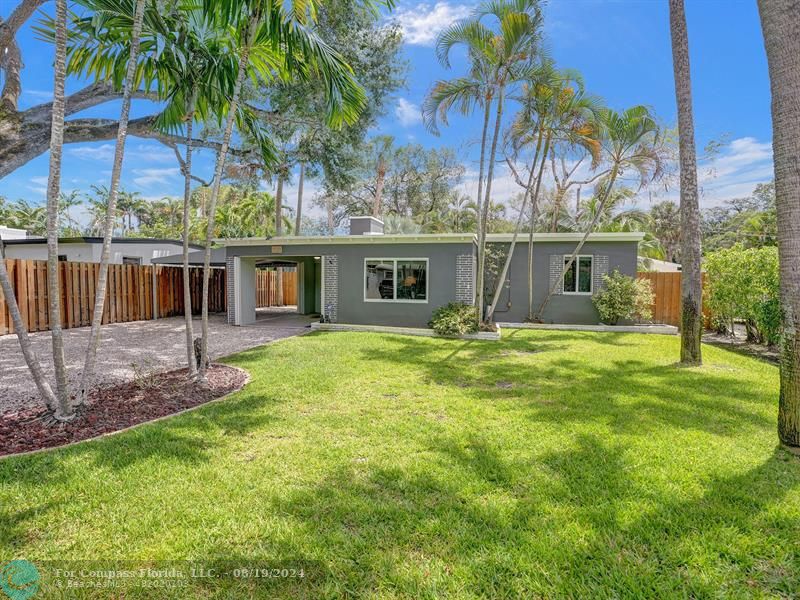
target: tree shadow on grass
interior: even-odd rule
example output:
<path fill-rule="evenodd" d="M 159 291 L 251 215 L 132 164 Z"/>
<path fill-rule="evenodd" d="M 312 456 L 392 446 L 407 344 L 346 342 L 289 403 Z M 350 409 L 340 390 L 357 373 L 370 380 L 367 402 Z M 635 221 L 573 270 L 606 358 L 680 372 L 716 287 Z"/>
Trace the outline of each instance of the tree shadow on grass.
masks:
<path fill-rule="evenodd" d="M 398 337 L 388 346 L 363 348 L 364 357 L 409 366 L 424 373 L 423 381 L 459 388 L 461 394 L 476 401 L 500 403 L 497 409 L 527 411 L 533 421 L 561 423 L 592 423 L 610 426 L 615 432 L 633 435 L 645 435 L 666 425 L 686 430 L 698 430 L 724 436 L 736 436 L 745 428 L 774 428 L 774 419 L 765 412 L 765 391 L 760 382 L 744 379 L 731 372 L 709 368 L 686 369 L 673 365 L 654 365 L 651 361 L 610 359 L 599 367 L 597 361 L 583 361 L 565 353 L 562 358 L 553 353 L 564 349 L 551 335 L 541 339 L 521 339 L 512 343 L 475 342 L 469 345 L 461 344 L 451 350 L 427 341 Z M 570 334 L 554 338 L 564 341 L 575 338 Z"/>
<path fill-rule="evenodd" d="M 572 446 L 531 461 L 513 461 L 481 440 L 481 450 L 461 452 L 459 440 L 437 439 L 431 444 L 446 461 L 440 470 L 427 465 L 400 467 L 369 467 L 358 471 L 345 464 L 312 489 L 297 490 L 274 508 L 290 518 L 301 534 L 296 542 L 284 540 L 273 548 L 282 555 L 297 555 L 301 546 L 318 548 L 326 567 L 314 583 L 314 591 L 346 590 L 352 597 L 380 594 L 423 597 L 466 594 L 487 597 L 705 597 L 749 589 L 751 594 L 792 596 L 800 584 L 800 563 L 796 543 L 800 522 L 775 518 L 774 506 L 800 487 L 800 468 L 779 450 L 753 469 L 709 480 L 699 495 L 676 494 L 669 485 L 656 487 L 640 478 L 622 447 L 608 445 L 596 436 L 583 436 Z M 632 519 L 631 503 L 647 501 Z"/>

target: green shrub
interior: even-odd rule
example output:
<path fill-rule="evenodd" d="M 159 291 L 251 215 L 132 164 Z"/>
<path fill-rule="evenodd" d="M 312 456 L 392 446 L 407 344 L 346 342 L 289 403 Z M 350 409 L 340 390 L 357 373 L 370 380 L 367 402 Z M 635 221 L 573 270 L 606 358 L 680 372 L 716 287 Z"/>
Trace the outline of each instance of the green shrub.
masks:
<path fill-rule="evenodd" d="M 779 300 L 779 268 L 777 247 L 746 248 L 737 245 L 727 249 L 719 250 L 708 255 L 704 264 L 707 275 L 706 293 L 704 300 L 714 317 L 714 322 L 730 329 L 734 320 L 740 320 L 745 323 L 750 341 L 775 344 L 779 341 L 781 316 Z"/>
<path fill-rule="evenodd" d="M 621 319 L 637 321 L 649 321 L 652 317 L 651 307 L 654 301 L 652 287 L 650 281 L 626 276 L 615 270 L 612 274 L 603 276 L 604 288 L 593 295 L 593 302 L 603 323 L 614 325 Z"/>
<path fill-rule="evenodd" d="M 474 333 L 478 331 L 478 322 L 476 307 L 456 302 L 452 302 L 435 310 L 428 325 L 439 335 L 463 335 L 469 333 Z"/>

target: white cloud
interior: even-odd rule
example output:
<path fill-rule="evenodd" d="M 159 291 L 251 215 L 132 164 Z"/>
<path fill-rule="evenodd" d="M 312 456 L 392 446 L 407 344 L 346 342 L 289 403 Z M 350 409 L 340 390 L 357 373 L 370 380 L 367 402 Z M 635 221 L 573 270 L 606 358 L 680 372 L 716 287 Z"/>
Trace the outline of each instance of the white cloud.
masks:
<path fill-rule="evenodd" d="M 437 35 L 445 28 L 457 20 L 467 17 L 471 13 L 472 7 L 461 4 L 452 4 L 446 1 L 439 1 L 435 5 L 421 4 L 407 8 L 401 8 L 395 13 L 394 17 L 401 27 L 405 42 L 414 45 L 431 46 L 435 41 Z"/>
<path fill-rule="evenodd" d="M 115 146 L 112 144 L 103 144 L 99 146 L 78 146 L 70 147 L 66 150 L 70 155 L 83 160 L 100 161 L 106 162 L 113 160 L 115 150 Z"/>
<path fill-rule="evenodd" d="M 411 126 L 421 122 L 422 119 L 420 107 L 404 98 L 400 98 L 397 106 L 395 110 L 395 113 L 401 124 L 405 127 Z"/>
<path fill-rule="evenodd" d="M 146 187 L 156 184 L 166 185 L 170 183 L 170 179 L 179 175 L 180 171 L 177 166 L 172 168 L 157 168 L 135 169 L 132 171 L 136 176 L 132 180 L 137 186 Z"/>
<path fill-rule="evenodd" d="M 43 103 L 52 101 L 53 97 L 52 91 L 46 90 L 24 89 L 22 93 L 24 97 L 25 96 L 29 97 L 33 100 Z"/>

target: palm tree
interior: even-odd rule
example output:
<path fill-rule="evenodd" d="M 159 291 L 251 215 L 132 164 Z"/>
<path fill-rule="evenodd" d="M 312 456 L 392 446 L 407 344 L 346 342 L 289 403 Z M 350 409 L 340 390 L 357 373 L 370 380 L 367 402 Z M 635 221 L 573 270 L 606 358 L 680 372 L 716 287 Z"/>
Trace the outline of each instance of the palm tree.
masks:
<path fill-rule="evenodd" d="M 587 225 L 583 236 L 564 265 L 564 272 L 569 270 L 589 236 L 595 229 L 604 212 L 605 206 L 613 196 L 614 186 L 620 174 L 632 171 L 637 175 L 640 187 L 662 175 L 662 163 L 658 148 L 660 129 L 647 108 L 642 106 L 636 106 L 619 113 L 611 109 L 600 110 L 598 124 L 601 129 L 600 137 L 603 141 L 601 154 L 609 165 L 608 172 L 600 179 L 597 206 L 591 221 Z M 539 320 L 561 281 L 555 281 L 534 316 L 534 320 Z"/>
<path fill-rule="evenodd" d="M 73 190 L 68 193 L 60 192 L 59 204 L 60 220 L 66 224 L 61 226 L 61 231 L 63 235 L 74 235 L 79 233 L 79 222 L 73 218 L 70 210 L 75 207 L 82 205 L 79 190 Z"/>
<path fill-rule="evenodd" d="M 780 441 L 798 453 L 800 448 L 800 272 L 797 267 L 800 262 L 800 170 L 798 159 L 800 155 L 800 53 L 800 8 L 796 0 L 759 0 L 758 4 L 767 55 L 772 97 L 773 148 L 780 270 L 780 290 L 782 309 L 782 333 L 778 430 Z"/>
<path fill-rule="evenodd" d="M 56 52 L 54 74 L 54 92 L 52 108 L 49 171 L 47 190 L 47 287 L 48 295 L 49 327 L 51 334 L 53 360 L 56 380 L 57 409 L 53 416 L 58 420 L 69 420 L 75 415 L 70 402 L 61 323 L 61 310 L 59 280 L 58 244 L 59 232 L 59 203 L 61 180 L 61 167 L 64 131 L 66 62 L 67 28 L 67 0 L 56 0 L 56 23 L 55 40 Z"/>
<path fill-rule="evenodd" d="M 517 238 L 529 198 L 531 202 L 529 225 L 528 264 L 528 319 L 532 320 L 533 304 L 533 254 L 535 226 L 538 218 L 538 202 L 546 161 L 551 157 L 556 145 L 567 147 L 572 151 L 579 147 L 592 157 L 592 167 L 596 168 L 599 157 L 598 129 L 594 122 L 600 110 L 599 99 L 585 94 L 582 78 L 572 71 L 557 72 L 549 60 L 545 60 L 540 67 L 532 71 L 521 98 L 522 108 L 512 125 L 511 136 L 515 155 L 522 146 L 536 144 L 526 183 L 522 182 L 509 158 L 507 162 L 517 181 L 525 190 L 513 237 L 498 282 L 504 282 L 512 260 Z M 497 285 L 487 315 L 487 321 L 491 320 L 504 285 Z M 562 180 L 561 186 L 565 191 L 570 183 Z M 554 210 L 558 212 L 558 205 L 554 203 Z"/>
<path fill-rule="evenodd" d="M 650 229 L 653 235 L 659 242 L 663 250 L 665 260 L 673 262 L 680 262 L 680 247 L 681 233 L 680 210 L 677 204 L 668 200 L 653 205 L 650 210 Z"/>
<path fill-rule="evenodd" d="M 392 153 L 393 149 L 394 137 L 385 135 L 375 137 L 372 141 L 372 145 L 375 156 L 376 179 L 372 210 L 372 216 L 378 218 L 382 212 L 382 198 L 386 175 L 388 167 L 387 160 Z"/>
<path fill-rule="evenodd" d="M 444 30 L 437 39 L 437 56 L 443 66 L 450 68 L 449 55 L 455 46 L 465 46 L 471 64 L 469 76 L 448 82 L 438 82 L 426 99 L 423 109 L 423 116 L 430 129 L 436 131 L 435 120 L 438 113 L 444 120 L 448 111 L 456 105 L 466 115 L 477 105 L 484 108 L 478 188 L 478 202 L 480 209 L 478 240 L 478 269 L 476 283 L 478 317 L 484 321 L 484 284 L 486 233 L 498 140 L 501 129 L 505 98 L 510 88 L 525 77 L 536 57 L 541 36 L 542 14 L 537 0 L 490 0 L 478 6 L 471 19 L 457 23 Z M 496 110 L 492 138 L 487 160 L 486 152 L 492 104 Z M 485 19 L 497 20 L 499 31 L 496 32 L 484 24 Z M 486 177 L 484 190 L 484 164 L 486 160 Z"/>
<path fill-rule="evenodd" d="M 26 327 L 21 317 L 18 304 L 10 282 L 5 264 L 5 251 L 2 238 L 0 238 L 0 283 L 24 358 L 37 388 L 44 402 L 57 420 L 68 420 L 74 415 L 69 400 L 60 316 L 60 297 L 58 285 L 58 203 L 60 191 L 61 161 L 64 125 L 65 103 L 64 89 L 66 74 L 67 8 L 66 0 L 56 0 L 55 32 L 56 50 L 54 80 L 54 95 L 51 122 L 50 163 L 47 191 L 47 238 L 48 256 L 47 281 L 51 335 L 57 387 L 55 394 L 44 374 L 41 365 L 32 348 Z"/>
<path fill-rule="evenodd" d="M 23 199 L 19 199 L 12 204 L 11 209 L 11 215 L 10 224 L 14 227 L 26 230 L 35 235 L 45 235 L 47 231 L 47 208 L 44 206 L 39 206 L 33 205 Z"/>
<path fill-rule="evenodd" d="M 697 184 L 697 165 L 694 135 L 688 37 L 683 0 L 669 0 L 670 20 L 676 99 L 678 111 L 679 140 L 681 228 L 682 232 L 681 325 L 681 364 L 698 365 L 702 363 L 701 340 L 703 330 L 700 217 Z"/>
<path fill-rule="evenodd" d="M 205 0 L 204 7 L 219 26 L 232 28 L 231 42 L 238 57 L 234 85 L 228 101 L 224 131 L 216 162 L 211 196 L 209 202 L 204 260 L 201 359 L 198 379 L 205 382 L 205 371 L 208 353 L 208 299 L 211 245 L 213 237 L 216 208 L 226 156 L 230 143 L 244 79 L 249 74 L 267 84 L 278 79 L 307 75 L 309 68 L 315 69 L 326 86 L 328 105 L 328 124 L 333 127 L 355 122 L 366 99 L 365 92 L 355 81 L 351 70 L 341 57 L 307 27 L 313 23 L 316 7 L 314 0 L 285 4 L 262 0 Z"/>
<path fill-rule="evenodd" d="M 26 326 L 22 319 L 16 297 L 8 275 L 5 262 L 5 246 L 0 235 L 0 285 L 23 355 L 35 385 L 47 408 L 55 414 L 59 409 L 59 402 L 53 390 L 42 369 L 41 364 L 32 347 Z"/>
<path fill-rule="evenodd" d="M 104 225 L 102 250 L 98 277 L 95 289 L 95 299 L 89 339 L 81 378 L 79 403 L 84 403 L 94 379 L 94 373 L 104 306 L 106 298 L 108 266 L 111 255 L 111 243 L 116 217 L 116 204 L 121 174 L 132 96 L 137 87 L 137 64 L 141 32 L 147 0 L 135 0 L 132 30 L 130 44 L 130 55 L 128 60 L 120 114 L 107 208 Z M 93 17 L 97 23 L 104 17 L 108 19 L 110 26 L 114 24 L 119 16 L 116 8 L 107 14 L 97 12 Z M 103 27 L 100 22 L 97 27 Z"/>

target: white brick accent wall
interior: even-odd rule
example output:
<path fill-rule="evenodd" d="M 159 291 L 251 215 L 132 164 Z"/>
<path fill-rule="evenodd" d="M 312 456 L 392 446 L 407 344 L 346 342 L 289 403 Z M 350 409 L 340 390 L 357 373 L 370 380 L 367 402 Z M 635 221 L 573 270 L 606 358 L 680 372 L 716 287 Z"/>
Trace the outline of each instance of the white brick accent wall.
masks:
<path fill-rule="evenodd" d="M 475 296 L 475 270 L 476 264 L 474 255 L 458 255 L 456 258 L 456 301 L 470 305 L 474 304 Z"/>
<path fill-rule="evenodd" d="M 338 255 L 322 256 L 323 266 L 324 288 L 322 312 L 324 316 L 332 323 L 337 322 L 338 314 Z"/>
<path fill-rule="evenodd" d="M 606 255 L 594 255 L 593 260 L 593 292 L 599 291 L 604 288 L 603 276 L 609 273 L 609 257 Z"/>
<path fill-rule="evenodd" d="M 227 323 L 231 325 L 235 325 L 235 280 L 234 273 L 235 257 L 226 257 L 226 277 Z"/>
<path fill-rule="evenodd" d="M 563 286 L 562 281 L 563 275 L 564 257 L 561 253 L 556 255 L 550 255 L 549 283 L 550 289 L 554 289 L 553 293 L 559 295 L 563 294 Z"/>

